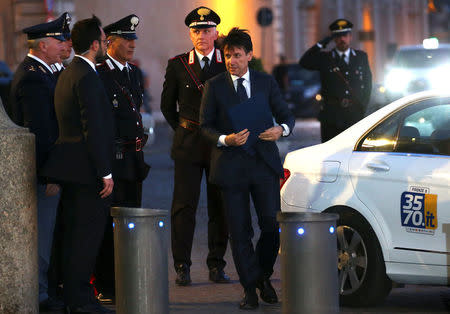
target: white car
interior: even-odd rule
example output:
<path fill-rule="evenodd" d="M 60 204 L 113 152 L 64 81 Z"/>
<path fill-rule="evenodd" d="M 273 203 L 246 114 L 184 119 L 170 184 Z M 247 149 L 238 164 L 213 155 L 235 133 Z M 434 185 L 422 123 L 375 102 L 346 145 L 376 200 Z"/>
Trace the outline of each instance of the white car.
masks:
<path fill-rule="evenodd" d="M 283 212 L 331 212 L 340 214 L 337 231 L 338 245 L 338 264 L 341 304 L 349 306 L 367 306 L 382 302 L 392 287 L 392 283 L 450 285 L 450 92 L 426 91 L 402 98 L 373 113 L 326 143 L 294 151 L 287 155 L 284 166 L 287 179 L 281 189 L 281 207 Z"/>

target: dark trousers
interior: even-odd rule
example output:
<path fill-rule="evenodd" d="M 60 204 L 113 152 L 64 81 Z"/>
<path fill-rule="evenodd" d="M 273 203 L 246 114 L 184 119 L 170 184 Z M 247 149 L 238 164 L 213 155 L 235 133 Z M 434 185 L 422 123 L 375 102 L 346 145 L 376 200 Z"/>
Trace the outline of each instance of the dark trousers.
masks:
<path fill-rule="evenodd" d="M 108 213 L 104 236 L 99 252 L 94 273 L 95 279 L 95 286 L 98 291 L 104 294 L 115 295 L 115 281 L 114 258 L 114 246 L 113 225 L 112 227 L 113 220 L 110 214 Z M 119 178 L 115 178 L 114 185 L 112 206 L 129 207 L 141 207 L 142 191 L 142 182 L 123 180 Z"/>
<path fill-rule="evenodd" d="M 209 173 L 209 168 L 207 164 L 197 163 L 181 160 L 175 160 L 175 183 L 171 213 L 171 236 L 174 265 L 184 264 L 191 265 L 191 253 L 195 226 L 196 222 L 195 217 L 199 199 L 203 173 L 206 173 L 206 179 Z M 226 263 L 223 258 L 227 247 L 228 238 L 228 234 L 222 199 L 219 187 L 207 181 L 208 230 L 208 247 L 209 251 L 206 262 L 209 269 L 215 268 L 222 269 L 225 267 Z"/>
<path fill-rule="evenodd" d="M 110 202 L 109 198 L 105 199 L 100 199 L 99 192 L 102 187 L 100 183 L 97 185 L 85 185 L 69 183 L 62 184 L 62 193 L 61 197 L 62 205 L 62 220 L 64 231 L 63 237 L 62 260 L 62 266 L 64 290 L 64 303 L 68 306 L 77 307 L 94 301 L 92 288 L 90 284 L 90 277 L 94 270 L 95 263 L 99 247 L 103 237 L 107 216 L 109 212 Z"/>
<path fill-rule="evenodd" d="M 223 194 L 230 236 L 230 242 L 234 261 L 239 278 L 244 289 L 255 288 L 257 279 L 268 278 L 272 275 L 279 248 L 279 239 L 278 224 L 276 220 L 276 214 L 280 209 L 279 177 L 258 157 L 253 157 L 243 154 L 242 162 L 245 166 L 246 171 L 241 176 L 242 182 L 222 187 Z M 258 220 L 258 224 L 261 232 L 255 249 L 252 242 L 253 232 L 250 208 L 250 196 L 254 205 Z"/>

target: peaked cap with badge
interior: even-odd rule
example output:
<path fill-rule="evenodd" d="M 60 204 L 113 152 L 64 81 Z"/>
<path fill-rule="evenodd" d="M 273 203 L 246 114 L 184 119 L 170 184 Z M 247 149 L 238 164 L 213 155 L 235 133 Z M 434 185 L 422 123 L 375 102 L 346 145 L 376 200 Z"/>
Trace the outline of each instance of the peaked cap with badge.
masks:
<path fill-rule="evenodd" d="M 334 34 L 341 34 L 343 35 L 349 32 L 351 32 L 353 25 L 351 22 L 345 19 L 338 19 L 329 25 L 329 28 L 333 35 Z"/>
<path fill-rule="evenodd" d="M 107 36 L 114 35 L 122 37 L 128 40 L 133 40 L 138 39 L 136 32 L 136 28 L 139 23 L 139 17 L 133 14 L 123 18 L 118 21 L 108 25 L 104 27 L 104 31 Z"/>
<path fill-rule="evenodd" d="M 212 10 L 206 7 L 202 6 L 193 10 L 186 16 L 185 21 L 186 26 L 190 28 L 204 28 L 215 27 L 219 24 L 221 20 L 219 16 Z"/>
<path fill-rule="evenodd" d="M 27 39 L 30 40 L 38 39 L 42 38 L 51 37 L 61 41 L 66 41 L 65 33 L 67 32 L 68 26 L 70 23 L 70 15 L 65 11 L 59 18 L 49 22 L 36 25 L 25 28 L 21 31 L 27 35 Z"/>

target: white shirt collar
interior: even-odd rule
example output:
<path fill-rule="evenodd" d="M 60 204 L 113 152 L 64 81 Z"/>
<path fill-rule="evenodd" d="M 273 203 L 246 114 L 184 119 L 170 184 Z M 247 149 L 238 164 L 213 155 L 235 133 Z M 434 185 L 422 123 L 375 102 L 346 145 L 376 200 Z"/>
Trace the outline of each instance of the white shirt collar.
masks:
<path fill-rule="evenodd" d="M 80 58 L 84 60 L 91 66 L 94 71 L 96 71 L 96 68 L 94 63 L 85 57 L 80 55 L 78 55 L 76 54 L 75 56 Z"/>
<path fill-rule="evenodd" d="M 248 69 L 247 68 L 247 72 L 241 77 L 244 78 L 244 82 L 250 82 L 250 74 Z M 231 75 L 231 76 L 233 83 L 238 79 L 239 79 L 239 76 L 233 75 Z"/>
<path fill-rule="evenodd" d="M 339 51 L 337 48 L 336 50 L 339 56 L 341 56 L 343 53 L 345 56 L 345 58 L 348 58 L 350 54 L 350 48 L 348 48 L 345 52 Z"/>
<path fill-rule="evenodd" d="M 208 57 L 208 58 L 211 63 L 213 55 L 215 51 L 215 49 L 214 47 L 211 51 L 206 57 Z M 195 52 L 197 56 L 200 61 L 204 61 L 202 60 L 204 56 L 205 55 L 203 55 L 198 51 L 195 49 Z"/>
<path fill-rule="evenodd" d="M 123 64 L 122 64 L 111 56 L 111 54 L 110 56 L 108 52 L 107 55 L 115 64 L 119 69 L 121 71 L 122 71 L 124 67 L 130 68 L 127 61 L 124 66 Z"/>
<path fill-rule="evenodd" d="M 53 71 L 49 65 L 41 59 L 36 56 L 33 55 L 29 53 L 28 52 L 27 56 L 39 62 L 45 66 L 50 72 L 51 73 L 53 73 Z"/>

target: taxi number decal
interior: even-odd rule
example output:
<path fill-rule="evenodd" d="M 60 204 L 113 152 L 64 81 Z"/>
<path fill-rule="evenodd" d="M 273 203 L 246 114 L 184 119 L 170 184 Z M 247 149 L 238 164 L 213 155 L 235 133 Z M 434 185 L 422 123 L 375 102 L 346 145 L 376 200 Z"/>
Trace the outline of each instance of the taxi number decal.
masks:
<path fill-rule="evenodd" d="M 403 192 L 401 196 L 401 222 L 403 227 L 406 227 L 406 231 L 410 232 L 428 234 L 434 234 L 434 232 L 437 227 L 437 195 L 412 192 L 408 191 L 409 192 Z"/>

